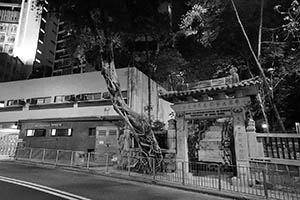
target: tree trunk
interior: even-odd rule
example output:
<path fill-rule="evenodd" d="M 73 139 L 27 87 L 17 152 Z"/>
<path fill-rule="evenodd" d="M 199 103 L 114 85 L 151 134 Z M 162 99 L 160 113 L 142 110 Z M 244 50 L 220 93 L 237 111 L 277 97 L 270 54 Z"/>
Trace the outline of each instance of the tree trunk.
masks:
<path fill-rule="evenodd" d="M 243 34 L 244 35 L 251 53 L 258 67 L 262 77 L 262 79 L 267 89 L 268 93 L 271 93 L 272 88 L 270 86 L 268 82 L 262 67 L 256 55 L 255 54 L 251 44 L 249 40 L 248 36 L 240 19 L 234 0 L 231 0 L 234 10 L 236 16 L 239 24 L 242 30 Z M 283 132 L 285 133 L 286 131 L 285 127 L 281 118 L 278 110 L 271 96 L 269 95 L 267 95 L 267 97 L 274 111 L 276 117 L 280 125 Z"/>
<path fill-rule="evenodd" d="M 141 153 L 141 159 L 138 160 L 139 164 L 144 170 L 151 169 L 153 164 L 153 159 L 155 159 L 156 167 L 160 166 L 162 159 L 162 155 L 161 150 L 155 137 L 154 133 L 151 128 L 149 121 L 141 115 L 133 111 L 125 102 L 123 98 L 114 63 L 113 50 L 112 42 L 107 39 L 106 50 L 101 54 L 102 66 L 102 74 L 106 82 L 108 90 L 109 91 L 114 110 L 123 118 L 128 126 L 132 132 L 134 138 L 138 145 L 139 149 Z"/>

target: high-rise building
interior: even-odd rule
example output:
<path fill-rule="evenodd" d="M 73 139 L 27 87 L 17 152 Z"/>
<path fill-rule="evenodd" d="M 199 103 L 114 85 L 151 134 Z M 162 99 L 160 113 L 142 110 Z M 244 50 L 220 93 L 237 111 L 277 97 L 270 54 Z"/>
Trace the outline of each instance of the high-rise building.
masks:
<path fill-rule="evenodd" d="M 55 55 L 55 51 L 57 43 L 58 23 L 58 19 L 55 14 L 48 12 L 48 5 L 46 2 L 43 7 L 41 12 L 40 27 L 38 37 L 38 42 L 35 54 L 35 59 L 33 65 L 32 73 L 30 78 L 48 77 L 52 75 L 53 65 L 54 67 Z"/>
<path fill-rule="evenodd" d="M 23 73 L 24 67 L 24 65 L 22 61 L 17 57 L 10 56 L 6 53 L 2 52 L 1 54 L 0 52 L 0 82 L 5 82 L 10 81 L 21 80 L 26 78 L 26 73 Z"/>
<path fill-rule="evenodd" d="M 71 45 L 72 41 L 70 33 L 68 32 L 66 27 L 68 24 L 63 21 L 60 21 L 58 26 L 57 41 L 56 49 L 55 54 L 55 61 L 53 69 L 53 76 L 63 75 L 70 74 L 82 73 L 86 72 L 86 63 L 80 63 L 80 61 L 73 56 L 74 52 L 74 50 Z"/>
<path fill-rule="evenodd" d="M 37 1 L 33 0 L 0 0 L 0 52 L 4 52 L 11 56 L 19 58 L 24 64 L 25 71 L 31 72 L 32 68 L 35 73 L 39 71 L 42 72 L 42 76 L 51 75 L 51 71 L 47 74 L 45 69 L 50 69 L 53 67 L 56 42 L 57 30 L 58 25 L 55 16 L 50 16 L 47 7 L 49 3 L 45 0 L 43 6 L 37 5 Z"/>
<path fill-rule="evenodd" d="M 13 55 L 13 51 L 14 49 L 17 32 L 19 21 L 20 16 L 21 4 L 17 3 L 6 3 L 0 2 L 0 52 L 4 52 L 10 54 L 8 55 Z"/>

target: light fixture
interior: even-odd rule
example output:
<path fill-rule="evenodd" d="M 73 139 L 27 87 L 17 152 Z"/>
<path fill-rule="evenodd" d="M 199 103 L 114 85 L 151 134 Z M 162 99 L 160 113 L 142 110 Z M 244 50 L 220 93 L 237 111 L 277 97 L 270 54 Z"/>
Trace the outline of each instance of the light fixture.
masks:
<path fill-rule="evenodd" d="M 266 123 L 264 123 L 261 125 L 263 129 L 267 129 L 268 128 L 268 124 Z"/>

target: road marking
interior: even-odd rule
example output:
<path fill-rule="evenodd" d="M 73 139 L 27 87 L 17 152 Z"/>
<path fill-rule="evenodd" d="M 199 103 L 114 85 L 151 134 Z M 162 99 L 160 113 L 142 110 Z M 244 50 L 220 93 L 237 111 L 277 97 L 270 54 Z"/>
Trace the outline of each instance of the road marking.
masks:
<path fill-rule="evenodd" d="M 91 199 L 77 195 L 63 191 L 52 188 L 45 186 L 29 182 L 15 179 L 6 177 L 0 176 L 0 181 L 2 181 L 14 184 L 19 185 L 33 189 L 47 193 L 53 195 L 64 198 L 70 200 L 91 200 Z"/>

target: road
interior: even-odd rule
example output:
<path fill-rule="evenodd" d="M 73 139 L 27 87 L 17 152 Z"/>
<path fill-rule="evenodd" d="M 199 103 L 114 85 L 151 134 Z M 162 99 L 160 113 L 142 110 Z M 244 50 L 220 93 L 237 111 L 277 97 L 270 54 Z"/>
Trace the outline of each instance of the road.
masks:
<path fill-rule="evenodd" d="M 204 194 L 190 192 L 171 188 L 135 182 L 96 175 L 80 172 L 69 171 L 57 168 L 42 167 L 38 166 L 33 166 L 16 162 L 0 161 L 0 184 L 1 200 L 12 200 L 16 199 L 29 200 L 41 199 L 45 200 L 76 199 L 109 200 L 121 200 L 125 199 L 136 200 L 153 200 L 157 199 L 162 200 L 222 200 L 226 198 L 212 196 Z M 49 191 L 57 196 L 50 196 Z M 26 185 L 25 189 L 22 185 Z M 16 184 L 9 183 L 11 182 Z"/>

